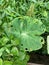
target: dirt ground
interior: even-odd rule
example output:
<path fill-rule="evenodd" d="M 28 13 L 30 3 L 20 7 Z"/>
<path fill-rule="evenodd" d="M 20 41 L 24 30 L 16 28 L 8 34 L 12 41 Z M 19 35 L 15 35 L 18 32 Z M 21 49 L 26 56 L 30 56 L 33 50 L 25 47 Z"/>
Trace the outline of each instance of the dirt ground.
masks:
<path fill-rule="evenodd" d="M 28 65 L 43 65 L 45 64 L 41 64 L 33 63 L 28 63 Z"/>
<path fill-rule="evenodd" d="M 30 56 L 29 64 L 27 65 L 49 65 L 49 55 L 35 54 L 34 53 L 30 55 Z"/>

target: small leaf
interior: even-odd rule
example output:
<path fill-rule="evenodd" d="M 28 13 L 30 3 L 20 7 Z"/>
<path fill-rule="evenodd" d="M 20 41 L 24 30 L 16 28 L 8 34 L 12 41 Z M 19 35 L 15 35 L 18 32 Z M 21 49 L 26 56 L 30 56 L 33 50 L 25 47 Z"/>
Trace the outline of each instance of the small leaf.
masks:
<path fill-rule="evenodd" d="M 0 48 L 0 56 L 2 56 L 4 49 L 5 48 Z"/>
<path fill-rule="evenodd" d="M 49 8 L 49 2 L 46 2 L 45 5 L 48 10 Z"/>
<path fill-rule="evenodd" d="M 18 49 L 15 47 L 13 47 L 11 51 L 12 54 L 16 56 L 20 55 L 19 54 Z"/>
<path fill-rule="evenodd" d="M 0 65 L 3 65 L 3 61 L 0 57 Z"/>
<path fill-rule="evenodd" d="M 4 61 L 4 65 L 12 65 L 12 62 L 10 61 Z"/>
<path fill-rule="evenodd" d="M 6 52 L 9 53 L 10 53 L 10 50 L 7 48 L 5 48 Z"/>

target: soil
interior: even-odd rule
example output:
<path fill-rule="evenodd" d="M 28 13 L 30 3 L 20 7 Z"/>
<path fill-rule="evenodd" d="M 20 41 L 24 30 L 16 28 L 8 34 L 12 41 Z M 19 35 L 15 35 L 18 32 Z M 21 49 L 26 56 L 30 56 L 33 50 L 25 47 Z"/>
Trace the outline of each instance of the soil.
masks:
<path fill-rule="evenodd" d="M 49 65 L 49 55 L 41 54 L 35 53 L 31 53 L 30 55 L 30 59 L 28 65 Z"/>
<path fill-rule="evenodd" d="M 45 64 L 41 64 L 33 63 L 28 63 L 28 65 L 43 65 Z"/>

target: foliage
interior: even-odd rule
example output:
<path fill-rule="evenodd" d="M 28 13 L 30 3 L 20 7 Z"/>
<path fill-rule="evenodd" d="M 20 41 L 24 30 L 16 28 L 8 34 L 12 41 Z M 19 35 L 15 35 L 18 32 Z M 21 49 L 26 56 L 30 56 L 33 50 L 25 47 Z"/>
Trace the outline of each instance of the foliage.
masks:
<path fill-rule="evenodd" d="M 46 36 L 43 37 L 42 35 L 46 32 L 48 32 L 49 34 L 49 1 L 47 0 L 0 0 L 0 65 L 27 65 L 27 60 L 28 62 L 29 57 L 27 52 L 35 51 L 41 49 L 43 46 L 43 53 L 45 50 L 44 48 L 46 48 L 45 46 L 47 45 L 46 41 L 45 40 Z M 49 50 L 48 47 L 46 51 Z M 46 44 L 44 44 L 45 42 Z"/>

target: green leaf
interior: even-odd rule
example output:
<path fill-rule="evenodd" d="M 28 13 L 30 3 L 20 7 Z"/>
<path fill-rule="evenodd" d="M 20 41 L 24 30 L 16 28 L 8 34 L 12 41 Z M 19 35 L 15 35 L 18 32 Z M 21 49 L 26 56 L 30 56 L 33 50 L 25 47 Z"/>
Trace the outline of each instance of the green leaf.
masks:
<path fill-rule="evenodd" d="M 46 18 L 46 19 L 44 19 L 44 23 L 43 23 L 45 26 L 46 27 L 46 31 L 49 32 L 49 17 Z M 48 15 L 49 16 L 49 15 Z"/>
<path fill-rule="evenodd" d="M 29 56 L 22 52 L 21 51 L 19 58 L 14 61 L 14 65 L 17 65 L 15 64 L 20 65 L 27 65 L 28 59 L 29 61 Z M 25 56 L 25 57 L 22 56 L 26 55 Z"/>
<path fill-rule="evenodd" d="M 11 50 L 11 53 L 16 56 L 19 56 L 19 52 L 17 48 L 15 47 L 14 46 Z"/>
<path fill-rule="evenodd" d="M 28 52 L 28 50 L 31 51 L 40 49 L 42 46 L 42 44 L 43 40 L 42 42 L 43 38 L 39 36 L 40 37 L 36 36 L 32 36 L 28 35 L 26 36 L 22 36 L 21 41 L 21 48 L 22 46 L 24 50 L 25 48 Z"/>
<path fill-rule="evenodd" d="M 5 47 L 6 52 L 9 54 L 10 54 L 10 50 L 9 49 Z"/>
<path fill-rule="evenodd" d="M 26 55 L 24 51 L 20 51 L 19 54 L 19 60 L 23 61 L 24 60 Z"/>
<path fill-rule="evenodd" d="M 46 8 L 49 9 L 49 2 L 48 2 L 46 3 L 45 4 Z"/>
<path fill-rule="evenodd" d="M 4 50 L 4 46 L 3 48 L 0 48 L 0 58 L 2 55 Z"/>
<path fill-rule="evenodd" d="M 8 38 L 3 36 L 4 37 L 0 39 L 0 43 L 2 46 L 6 45 L 6 43 L 10 40 Z"/>
<path fill-rule="evenodd" d="M 25 17 L 21 17 L 19 20 L 19 18 L 15 18 L 11 23 L 12 27 L 11 26 L 9 35 L 12 34 L 12 35 L 20 40 L 20 46 L 24 48 L 22 49 L 26 49 L 26 47 L 28 51 L 31 51 L 40 49 L 42 46 L 43 41 L 40 41 L 44 39 L 43 38 L 37 35 L 40 35 L 45 32 L 45 27 L 41 21 L 37 19 L 26 16 L 23 16 Z M 8 28 L 7 31 L 8 32 L 9 32 Z M 5 30 L 5 32 L 6 32 L 6 31 Z"/>
<path fill-rule="evenodd" d="M 1 26 L 2 22 L 0 19 L 0 24 Z"/>
<path fill-rule="evenodd" d="M 2 5 L 3 1 L 4 0 L 0 0 L 0 5 Z"/>
<path fill-rule="evenodd" d="M 3 65 L 3 61 L 0 57 L 0 65 Z"/>
<path fill-rule="evenodd" d="M 12 61 L 4 61 L 4 65 L 12 65 Z"/>

